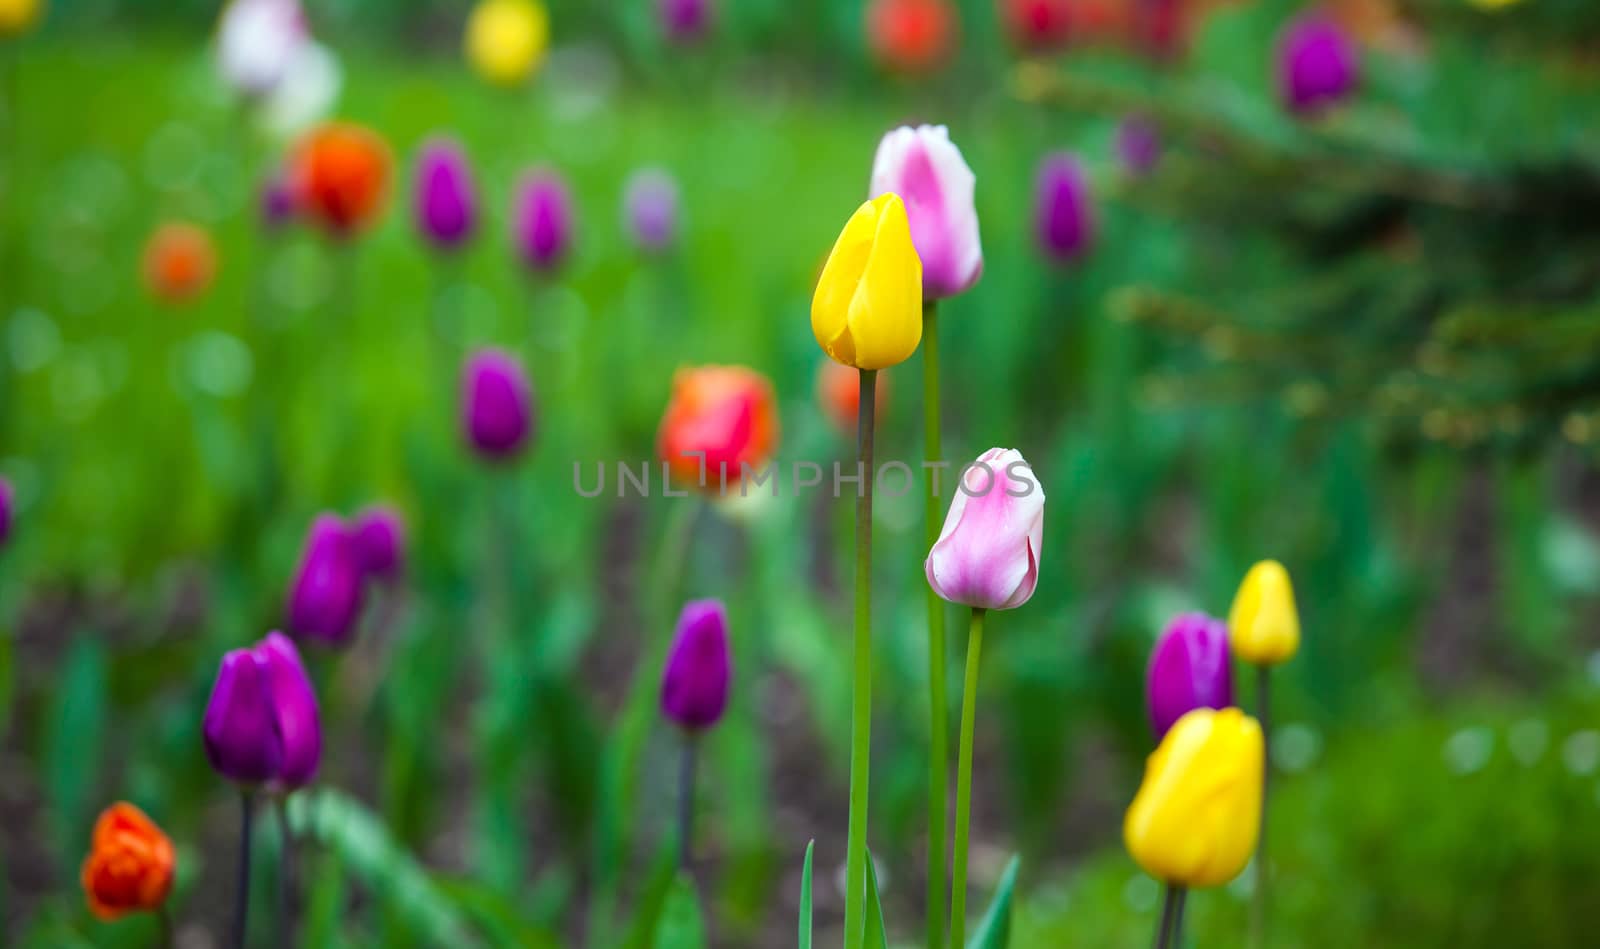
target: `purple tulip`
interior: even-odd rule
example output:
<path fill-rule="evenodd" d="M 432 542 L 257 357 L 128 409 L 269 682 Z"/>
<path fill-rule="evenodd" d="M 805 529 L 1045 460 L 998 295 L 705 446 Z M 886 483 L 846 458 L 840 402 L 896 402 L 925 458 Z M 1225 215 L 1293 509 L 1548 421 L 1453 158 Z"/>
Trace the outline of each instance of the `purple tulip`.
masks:
<path fill-rule="evenodd" d="M 573 222 L 572 201 L 566 185 L 553 171 L 539 170 L 525 175 L 518 188 L 513 206 L 513 237 L 524 261 L 534 271 L 551 272 L 559 266 L 569 251 L 572 238 Z"/>
<path fill-rule="evenodd" d="M 1134 177 L 1142 177 L 1153 171 L 1160 158 L 1162 148 L 1159 130 L 1155 124 L 1142 116 L 1130 115 L 1119 123 L 1116 134 L 1116 152 L 1125 170 Z"/>
<path fill-rule="evenodd" d="M 322 743 L 318 707 L 312 685 L 292 641 L 274 631 L 251 648 L 233 650 L 224 655 L 203 720 L 203 737 L 208 759 L 218 773 L 240 784 L 255 785 L 270 782 L 285 788 L 296 788 L 313 780 L 320 761 Z"/>
<path fill-rule="evenodd" d="M 674 41 L 686 43 L 701 39 L 709 28 L 712 17 L 711 0 L 658 0 L 657 6 L 660 19 L 666 35 Z"/>
<path fill-rule="evenodd" d="M 397 510 L 383 506 L 375 506 L 364 511 L 355 518 L 351 530 L 355 558 L 360 568 L 367 576 L 384 580 L 392 580 L 402 572 L 404 564 L 405 532 L 404 522 Z"/>
<path fill-rule="evenodd" d="M 441 250 L 453 250 L 463 245 L 473 234 L 477 222 L 475 188 L 464 152 L 455 142 L 438 138 L 424 145 L 417 161 L 415 196 L 415 214 L 419 232 Z"/>
<path fill-rule="evenodd" d="M 363 577 L 350 530 L 336 515 L 326 513 L 318 516 L 311 525 L 291 589 L 288 612 L 290 629 L 294 634 L 318 639 L 337 645 L 345 644 L 354 634 L 364 600 Z"/>
<path fill-rule="evenodd" d="M 732 670 L 732 661 L 728 642 L 726 609 L 720 600 L 695 600 L 685 605 L 678 619 L 673 641 L 664 669 L 660 705 L 665 716 L 687 731 L 701 731 L 715 725 L 723 715 L 728 701 Z"/>
<path fill-rule="evenodd" d="M 4 543 L 10 535 L 13 520 L 14 508 L 14 491 L 10 481 L 0 476 L 0 544 Z"/>
<path fill-rule="evenodd" d="M 992 448 L 979 457 L 960 477 L 942 532 L 924 562 L 928 583 L 940 597 L 950 602 L 982 609 L 1014 609 L 1029 601 L 1037 586 L 1043 530 L 1044 492 L 1023 456 L 1014 449 Z"/>
<path fill-rule="evenodd" d="M 669 249 L 676 237 L 679 213 L 679 193 L 677 184 L 667 172 L 657 169 L 643 169 L 633 174 L 626 184 L 624 198 L 624 225 L 637 246 L 648 252 L 660 252 Z"/>
<path fill-rule="evenodd" d="M 472 355 L 467 364 L 463 380 L 463 426 L 470 442 L 481 454 L 492 460 L 504 460 L 515 456 L 521 451 L 533 430 L 531 386 L 520 364 L 505 351 L 486 348 Z"/>
<path fill-rule="evenodd" d="M 1081 163 L 1072 154 L 1059 153 L 1046 157 L 1037 174 L 1035 220 L 1038 240 L 1045 253 L 1058 261 L 1069 262 L 1082 258 L 1092 246 L 1096 230 L 1094 210 L 1087 176 Z"/>
<path fill-rule="evenodd" d="M 290 183 L 285 175 L 280 172 L 269 177 L 263 185 L 260 195 L 260 213 L 263 226 L 270 232 L 279 231 L 292 221 L 297 211 L 294 193 Z"/>
<path fill-rule="evenodd" d="M 1159 740 L 1184 714 L 1198 708 L 1222 709 L 1234 704 L 1227 623 L 1201 613 L 1184 613 L 1173 619 L 1157 642 L 1151 656 L 1147 672 L 1147 704 L 1152 725 Z"/>
<path fill-rule="evenodd" d="M 1279 96 L 1289 109 L 1298 115 L 1314 115 L 1344 99 L 1354 88 L 1359 79 L 1359 57 L 1355 44 L 1337 23 L 1324 15 L 1312 12 L 1291 21 L 1280 36 L 1277 53 L 1277 77 Z"/>

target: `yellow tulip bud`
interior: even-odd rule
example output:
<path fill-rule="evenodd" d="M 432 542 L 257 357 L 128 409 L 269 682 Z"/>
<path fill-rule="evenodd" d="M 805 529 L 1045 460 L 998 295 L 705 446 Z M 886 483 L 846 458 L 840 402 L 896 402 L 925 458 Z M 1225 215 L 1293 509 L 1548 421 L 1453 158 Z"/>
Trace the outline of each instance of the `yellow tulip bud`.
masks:
<path fill-rule="evenodd" d="M 1187 887 L 1205 887 L 1226 884 L 1246 866 L 1256 846 L 1261 805 L 1264 756 L 1263 736 L 1258 722 L 1236 708 L 1198 708 L 1178 719 L 1148 760 L 1143 782 L 1124 819 L 1124 842 L 1131 856 L 1146 872 L 1166 882 Z"/>
<path fill-rule="evenodd" d="M 1290 578 L 1282 564 L 1272 559 L 1255 563 L 1246 575 L 1237 592 L 1228 617 L 1232 650 L 1242 659 L 1255 665 L 1276 665 L 1293 657 L 1299 646 L 1300 626 Z"/>
<path fill-rule="evenodd" d="M 42 15 L 45 0 L 0 0 L 0 37 L 19 35 L 27 31 Z"/>
<path fill-rule="evenodd" d="M 480 75 L 491 82 L 503 85 L 513 85 L 524 81 L 542 61 L 549 39 L 548 17 L 543 6 L 533 0 L 481 0 L 472 11 L 467 22 L 465 48 L 469 62 Z"/>
<path fill-rule="evenodd" d="M 812 328 L 819 345 L 834 361 L 861 369 L 882 369 L 902 362 L 914 353 L 920 341 L 922 326 L 922 264 L 913 245 L 905 206 L 898 195 L 888 192 L 862 205 L 847 222 L 828 257 L 815 292 L 812 307 Z"/>

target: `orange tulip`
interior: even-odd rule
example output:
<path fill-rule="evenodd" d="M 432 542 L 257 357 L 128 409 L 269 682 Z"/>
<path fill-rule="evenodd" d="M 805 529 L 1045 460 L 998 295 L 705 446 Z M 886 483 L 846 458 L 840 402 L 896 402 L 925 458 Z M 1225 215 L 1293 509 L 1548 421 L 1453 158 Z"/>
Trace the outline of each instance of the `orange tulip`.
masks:
<path fill-rule="evenodd" d="M 82 865 L 80 877 L 91 911 L 100 919 L 110 921 L 132 912 L 158 910 L 167 898 L 174 875 L 175 855 L 171 841 L 140 809 L 126 802 L 117 802 L 102 812 L 94 828 L 90 853 Z"/>
<path fill-rule="evenodd" d="M 769 379 L 752 369 L 738 366 L 707 366 L 679 370 L 674 379 L 672 395 L 658 431 L 658 452 L 675 480 L 716 492 L 724 482 L 731 488 L 741 484 L 743 465 L 749 465 L 753 473 L 761 470 L 775 453 L 779 427 L 776 399 Z"/>
<path fill-rule="evenodd" d="M 187 301 L 197 296 L 209 286 L 216 269 L 216 251 L 210 235 L 198 226 L 183 222 L 169 222 L 161 225 L 148 240 L 143 257 L 143 271 L 146 284 L 158 298 L 173 303 Z"/>
<path fill-rule="evenodd" d="M 327 123 L 313 130 L 301 142 L 292 161 L 295 206 L 335 236 L 347 237 L 371 224 L 381 211 L 387 192 L 391 169 L 390 155 L 382 139 L 368 128 L 352 123 Z"/>
<path fill-rule="evenodd" d="M 840 432 L 853 437 L 857 431 L 860 393 L 858 370 L 826 358 L 821 362 L 817 382 L 817 397 L 824 414 Z M 875 417 L 880 421 L 885 410 L 888 388 L 887 371 L 879 371 L 876 378 Z"/>
<path fill-rule="evenodd" d="M 881 64 L 892 70 L 912 74 L 929 72 L 943 64 L 950 54 L 957 25 L 955 15 L 946 0 L 872 0 L 867 9 L 867 27 L 869 46 Z"/>

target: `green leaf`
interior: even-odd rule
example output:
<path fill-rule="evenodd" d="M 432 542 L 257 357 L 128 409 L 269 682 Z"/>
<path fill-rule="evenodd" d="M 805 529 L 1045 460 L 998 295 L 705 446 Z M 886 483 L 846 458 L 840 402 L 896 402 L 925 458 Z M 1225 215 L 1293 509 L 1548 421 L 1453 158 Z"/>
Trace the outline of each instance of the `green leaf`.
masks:
<path fill-rule="evenodd" d="M 798 939 L 798 949 L 812 949 L 813 905 L 812 888 L 814 848 L 815 844 L 814 838 L 806 848 L 802 875 L 799 908 Z"/>
<path fill-rule="evenodd" d="M 102 641 L 92 632 L 79 633 L 68 652 L 58 679 L 56 699 L 46 726 L 42 770 L 56 819 L 55 834 L 58 852 L 73 860 L 78 859 L 88 842 L 94 806 L 102 803 L 92 796 L 98 794 L 107 718 L 108 665 Z"/>
<path fill-rule="evenodd" d="M 864 945 L 869 949 L 887 949 L 887 937 L 875 869 L 875 862 L 869 849 L 867 863 L 867 896 Z"/>
<path fill-rule="evenodd" d="M 704 949 L 706 942 L 698 896 L 692 878 L 681 872 L 677 877 L 668 896 L 656 929 L 654 949 Z"/>
<path fill-rule="evenodd" d="M 1011 908 L 1013 893 L 1020 865 L 1020 857 L 1013 856 L 1003 873 L 996 891 L 984 916 L 968 945 L 968 949 L 1006 949 L 1009 944 L 1011 925 Z"/>

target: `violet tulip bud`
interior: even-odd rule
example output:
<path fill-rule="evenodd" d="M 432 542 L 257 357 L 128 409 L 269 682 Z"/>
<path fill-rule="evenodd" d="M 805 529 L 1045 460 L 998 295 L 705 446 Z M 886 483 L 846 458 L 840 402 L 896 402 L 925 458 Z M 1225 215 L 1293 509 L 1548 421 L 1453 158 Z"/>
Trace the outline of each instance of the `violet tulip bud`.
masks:
<path fill-rule="evenodd" d="M 712 18 L 712 0 L 657 0 L 657 8 L 662 27 L 668 38 L 676 42 L 691 43 L 700 40 L 709 29 Z"/>
<path fill-rule="evenodd" d="M 567 256 L 572 239 L 573 221 L 572 201 L 566 185 L 553 171 L 539 170 L 525 175 L 518 188 L 513 205 L 513 237 L 524 262 L 536 272 L 553 272 Z"/>
<path fill-rule="evenodd" d="M 382 580 L 392 580 L 402 572 L 404 566 L 405 530 L 404 522 L 398 511 L 386 506 L 376 506 L 367 509 L 356 517 L 351 528 L 354 556 L 362 572 L 367 576 Z"/>
<path fill-rule="evenodd" d="M 521 365 L 508 353 L 495 349 L 486 349 L 473 354 L 468 360 L 463 379 L 463 426 L 471 445 L 489 460 L 506 460 L 518 454 L 532 434 L 533 426 L 531 386 Z"/>
<path fill-rule="evenodd" d="M 312 524 L 294 577 L 289 600 L 289 627 L 294 634 L 314 638 L 336 645 L 345 644 L 354 634 L 364 600 L 363 577 L 349 529 L 337 515 L 326 513 L 317 516 Z"/>
<path fill-rule="evenodd" d="M 1146 699 L 1151 722 L 1158 740 L 1185 714 L 1197 708 L 1221 709 L 1233 705 L 1233 688 L 1227 623 L 1202 613 L 1194 612 L 1179 615 L 1171 621 L 1157 642 L 1150 658 L 1146 679 Z"/>
<path fill-rule="evenodd" d="M 251 648 L 233 650 L 224 655 L 203 720 L 203 737 L 208 759 L 218 774 L 245 786 L 269 783 L 291 789 L 311 782 L 317 771 L 322 750 L 318 707 L 312 685 L 293 642 L 274 631 Z"/>
<path fill-rule="evenodd" d="M 1088 179 L 1083 167 L 1076 157 L 1067 153 L 1057 153 L 1046 158 L 1037 173 L 1035 220 L 1038 240 L 1045 254 L 1062 263 L 1075 261 L 1086 255 L 1093 242 L 1095 234 L 1095 218 Z"/>
<path fill-rule="evenodd" d="M 1359 60 L 1356 46 L 1340 25 L 1329 17 L 1313 12 L 1291 21 L 1280 36 L 1277 53 L 1277 80 L 1280 99 L 1294 113 L 1305 116 L 1314 115 L 1344 99 L 1353 90 L 1359 79 Z"/>
<path fill-rule="evenodd" d="M 629 177 L 624 194 L 624 225 L 636 245 L 646 252 L 661 252 L 670 248 L 677 235 L 679 211 L 679 189 L 671 175 L 661 169 L 642 169 Z"/>
<path fill-rule="evenodd" d="M 728 641 L 726 608 L 720 600 L 693 600 L 685 605 L 678 619 L 673 641 L 667 658 L 662 681 L 661 705 L 664 715 L 684 729 L 693 732 L 709 728 L 717 723 L 725 712 L 730 688 L 732 665 Z"/>
<path fill-rule="evenodd" d="M 424 145 L 418 157 L 414 199 L 417 226 L 422 235 L 440 250 L 453 250 L 463 245 L 474 233 L 477 218 L 475 188 L 465 154 L 458 144 L 448 139 L 436 139 Z"/>
<path fill-rule="evenodd" d="M 922 264 L 923 295 L 925 300 L 954 296 L 970 288 L 981 276 L 983 261 L 977 213 L 974 204 L 975 176 L 943 125 L 895 128 L 881 140 L 874 161 L 871 183 L 871 197 L 893 192 L 900 196 L 905 205 L 913 243 Z"/>
<path fill-rule="evenodd" d="M 0 477 L 0 544 L 4 543 L 9 537 L 12 526 L 15 502 L 13 488 L 9 480 Z"/>
<path fill-rule="evenodd" d="M 290 223 L 295 216 L 297 209 L 294 191 L 286 175 L 281 172 L 277 172 L 267 179 L 261 189 L 259 204 L 262 225 L 269 232 L 277 232 Z"/>
<path fill-rule="evenodd" d="M 943 528 L 924 564 L 927 580 L 939 596 L 950 602 L 982 609 L 1009 609 L 1021 606 L 1032 596 L 1038 581 L 1038 559 L 1042 542 L 1044 493 L 1026 461 L 1017 450 L 991 448 L 962 473 Z"/>
<path fill-rule="evenodd" d="M 1132 176 L 1143 177 L 1153 171 L 1160 158 L 1162 147 L 1159 130 L 1153 122 L 1139 115 L 1131 115 L 1121 120 L 1116 133 L 1116 152 L 1124 169 Z"/>

